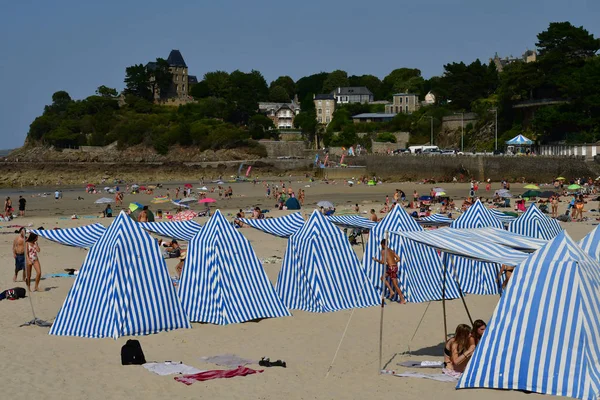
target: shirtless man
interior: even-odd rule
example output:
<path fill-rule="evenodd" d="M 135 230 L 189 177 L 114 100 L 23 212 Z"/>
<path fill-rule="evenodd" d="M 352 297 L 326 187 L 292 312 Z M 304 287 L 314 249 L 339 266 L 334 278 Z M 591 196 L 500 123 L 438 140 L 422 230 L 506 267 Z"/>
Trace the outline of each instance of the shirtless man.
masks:
<path fill-rule="evenodd" d="M 381 260 L 374 257 L 372 259 L 377 262 L 386 266 L 386 270 L 381 278 L 390 292 L 390 299 L 393 299 L 394 295 L 394 289 L 395 289 L 400 299 L 400 304 L 406 304 L 406 301 L 398 285 L 398 279 L 397 275 L 398 271 L 398 264 L 400 261 L 400 257 L 391 249 L 387 247 L 386 239 L 382 239 L 381 242 Z M 387 277 L 392 281 L 392 285 L 388 282 Z"/>
<path fill-rule="evenodd" d="M 505 279 L 503 283 L 502 284 L 502 290 L 504 291 L 513 273 L 515 268 L 514 266 L 502 265 L 497 278 L 497 282 L 499 282 L 503 273 L 505 274 Z"/>
<path fill-rule="evenodd" d="M 139 213 L 138 218 L 138 222 L 148 222 L 148 217 L 147 208 L 145 208 Z"/>
<path fill-rule="evenodd" d="M 374 209 L 371 209 L 369 219 L 374 222 L 378 222 L 378 218 L 376 214 Z"/>
<path fill-rule="evenodd" d="M 13 278 L 13 282 L 16 282 L 18 273 L 19 271 L 23 271 L 23 282 L 26 278 L 25 259 L 24 249 L 25 251 L 25 228 L 23 227 L 19 229 L 18 236 L 14 239 L 13 244 L 13 254 L 15 261 L 15 273 Z"/>

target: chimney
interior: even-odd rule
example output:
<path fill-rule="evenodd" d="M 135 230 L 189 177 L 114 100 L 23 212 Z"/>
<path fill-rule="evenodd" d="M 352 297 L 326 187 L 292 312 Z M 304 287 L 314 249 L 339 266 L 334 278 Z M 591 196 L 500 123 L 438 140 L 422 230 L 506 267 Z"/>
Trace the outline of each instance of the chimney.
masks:
<path fill-rule="evenodd" d="M 341 87 L 338 87 L 338 94 L 342 93 L 341 92 Z"/>

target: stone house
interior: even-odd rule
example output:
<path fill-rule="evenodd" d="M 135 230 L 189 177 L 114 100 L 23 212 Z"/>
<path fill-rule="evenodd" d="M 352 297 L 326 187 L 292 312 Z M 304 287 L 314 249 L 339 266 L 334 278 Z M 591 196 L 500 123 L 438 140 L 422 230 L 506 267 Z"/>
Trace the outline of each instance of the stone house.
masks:
<path fill-rule="evenodd" d="M 185 99 L 189 98 L 189 93 L 190 87 L 198 82 L 197 77 L 193 75 L 188 75 L 188 68 L 180 51 L 175 49 L 170 51 L 170 53 L 167 59 L 170 71 L 173 75 L 171 84 L 167 93 L 161 94 L 159 90 L 156 90 L 154 94 L 155 97 L 155 101 L 163 101 L 167 99 Z M 150 62 L 145 66 L 149 69 L 156 68 L 156 62 Z"/>
<path fill-rule="evenodd" d="M 292 129 L 295 116 L 299 113 L 301 109 L 299 104 L 294 101 L 290 103 L 259 102 L 259 112 L 265 115 L 273 121 L 274 125 L 277 129 Z"/>
<path fill-rule="evenodd" d="M 417 94 L 405 93 L 398 93 L 393 95 L 393 99 L 392 103 L 385 106 L 385 113 L 395 114 L 402 113 L 410 114 L 414 112 L 418 109 L 420 105 L 419 98 Z"/>
<path fill-rule="evenodd" d="M 332 120 L 336 105 L 336 101 L 335 97 L 331 94 L 319 94 L 314 96 L 313 100 L 314 102 L 316 113 L 316 118 L 318 123 L 328 125 Z"/>
<path fill-rule="evenodd" d="M 373 93 L 366 87 L 339 87 L 330 93 L 335 97 L 338 104 L 359 103 L 368 103 L 373 101 L 374 99 Z"/>

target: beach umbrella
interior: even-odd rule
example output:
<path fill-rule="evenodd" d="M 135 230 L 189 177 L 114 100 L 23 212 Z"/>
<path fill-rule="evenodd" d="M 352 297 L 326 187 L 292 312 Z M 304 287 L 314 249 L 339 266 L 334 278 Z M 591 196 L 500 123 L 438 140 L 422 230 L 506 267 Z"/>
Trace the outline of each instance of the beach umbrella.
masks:
<path fill-rule="evenodd" d="M 90 183 L 91 184 L 87 184 L 86 186 L 87 188 L 94 187 L 95 187 L 95 185 Z"/>
<path fill-rule="evenodd" d="M 544 191 L 537 197 L 545 198 L 549 198 L 555 195 L 556 193 L 552 191 Z"/>
<path fill-rule="evenodd" d="M 430 196 L 420 196 L 418 200 L 423 201 L 431 201 L 432 199 L 432 197 Z"/>
<path fill-rule="evenodd" d="M 502 198 L 509 198 L 513 197 L 511 193 L 507 191 L 502 192 L 498 191 L 497 193 L 496 191 L 496 195 Z"/>
<path fill-rule="evenodd" d="M 140 186 L 139 189 L 143 191 L 147 190 L 148 189 L 144 186 Z"/>
<path fill-rule="evenodd" d="M 440 192 L 445 192 L 445 190 L 443 188 L 439 187 L 435 187 L 434 186 L 433 191 L 437 193 Z"/>
<path fill-rule="evenodd" d="M 104 197 L 99 199 L 94 202 L 96 204 L 105 204 L 112 203 L 114 200 L 110 198 Z"/>
<path fill-rule="evenodd" d="M 139 188 L 139 185 L 135 184 L 131 185 L 131 187 L 132 189 L 137 188 Z"/>
<path fill-rule="evenodd" d="M 526 198 L 537 197 L 541 194 L 541 192 L 536 190 L 529 190 L 522 194 L 522 197 Z"/>
<path fill-rule="evenodd" d="M 132 213 L 133 212 L 139 209 L 143 208 L 143 205 L 139 203 L 135 202 L 129 204 L 129 209 Z"/>
<path fill-rule="evenodd" d="M 196 201 L 197 199 L 193 197 L 186 197 L 177 201 L 182 204 L 192 203 Z"/>
<path fill-rule="evenodd" d="M 576 184 L 572 184 L 567 187 L 567 189 L 572 190 L 577 190 L 581 188 L 581 186 Z"/>
<path fill-rule="evenodd" d="M 179 207 L 188 208 L 189 208 L 189 205 L 181 203 L 181 200 L 170 200 L 172 201 L 170 202 Z"/>
<path fill-rule="evenodd" d="M 204 187 L 198 188 L 198 190 L 203 191 L 208 191 L 208 188 L 206 186 L 202 186 Z"/>
<path fill-rule="evenodd" d="M 216 200 L 213 198 L 203 198 L 205 199 L 201 199 L 197 202 L 200 204 L 211 203 L 216 203 Z"/>
<path fill-rule="evenodd" d="M 560 180 L 558 181 L 563 180 L 563 181 L 567 179 L 563 177 L 557 177 L 556 180 Z"/>
<path fill-rule="evenodd" d="M 437 192 L 435 193 L 435 197 L 446 196 L 446 193 L 442 191 L 443 192 Z"/>
<path fill-rule="evenodd" d="M 539 190 L 540 188 L 540 187 L 534 184 L 529 184 L 523 187 L 526 189 L 528 189 Z"/>
<path fill-rule="evenodd" d="M 174 221 L 185 221 L 192 220 L 193 218 L 197 217 L 197 213 L 191 210 L 187 210 L 178 213 L 171 219 Z"/>
<path fill-rule="evenodd" d="M 332 202 L 328 201 L 327 201 L 321 200 L 323 201 L 319 201 L 317 204 L 318 207 L 322 207 L 326 209 L 330 209 L 334 208 L 334 204 Z"/>
<path fill-rule="evenodd" d="M 183 186 L 186 188 L 192 188 L 193 186 L 192 184 L 188 183 L 187 183 Z"/>

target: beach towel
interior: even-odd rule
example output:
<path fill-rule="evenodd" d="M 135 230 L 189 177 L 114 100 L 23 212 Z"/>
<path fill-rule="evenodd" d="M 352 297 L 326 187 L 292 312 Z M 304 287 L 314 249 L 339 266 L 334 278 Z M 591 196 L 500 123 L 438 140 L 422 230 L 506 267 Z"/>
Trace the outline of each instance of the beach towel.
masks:
<path fill-rule="evenodd" d="M 264 370 L 256 370 L 241 366 L 238 367 L 238 368 L 230 370 L 213 370 L 205 371 L 200 373 L 189 375 L 178 376 L 174 378 L 177 381 L 189 385 L 198 382 L 222 378 L 229 378 L 241 376 L 245 376 L 258 373 L 262 373 Z"/>
<path fill-rule="evenodd" d="M 150 371 L 162 376 L 174 374 L 197 374 L 205 371 L 187 365 L 180 362 L 164 361 L 166 362 L 158 363 L 152 362 L 143 364 L 143 367 Z"/>
<path fill-rule="evenodd" d="M 424 374 L 415 372 L 405 371 L 407 372 L 393 374 L 397 377 L 403 377 L 418 378 L 434 380 L 442 382 L 450 382 L 455 383 L 458 381 L 458 377 L 454 377 L 444 374 Z"/>
<path fill-rule="evenodd" d="M 257 364 L 256 360 L 245 359 L 233 354 L 224 354 L 220 355 L 205 357 L 200 357 L 200 360 L 206 363 L 210 363 L 221 366 L 230 367 L 236 367 L 245 365 L 250 364 Z"/>
<path fill-rule="evenodd" d="M 42 276 L 42 279 L 52 278 L 63 277 L 69 277 L 73 278 L 77 276 L 75 274 L 63 273 L 55 273 L 53 274 L 46 274 Z"/>
<path fill-rule="evenodd" d="M 405 361 L 403 362 L 397 363 L 397 365 L 410 368 L 443 368 L 443 362 L 441 361 Z"/>

